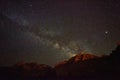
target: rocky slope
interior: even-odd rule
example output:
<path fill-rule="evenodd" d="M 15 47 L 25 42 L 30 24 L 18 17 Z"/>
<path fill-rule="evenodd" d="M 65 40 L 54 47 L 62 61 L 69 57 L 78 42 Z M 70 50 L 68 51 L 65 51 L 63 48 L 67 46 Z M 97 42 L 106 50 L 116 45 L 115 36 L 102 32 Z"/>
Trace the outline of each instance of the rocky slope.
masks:
<path fill-rule="evenodd" d="M 47 65 L 43 64 L 31 63 L 27 63 L 21 62 L 11 67 L 0 67 L 0 79 L 3 80 L 41 80 L 39 79 L 46 80 L 51 80 L 49 79 L 56 80 L 120 80 L 120 75 L 119 77 L 120 71 L 120 45 L 118 45 L 116 49 L 108 56 L 99 57 L 91 54 L 79 54 L 73 57 L 66 61 L 61 62 L 59 63 L 53 68 Z"/>
<path fill-rule="evenodd" d="M 117 74 L 120 74 L 120 67 L 119 69 L 120 65 L 120 45 L 118 45 L 116 49 L 108 56 L 99 57 L 89 54 L 79 54 L 74 57 L 73 57 L 67 61 L 63 64 L 59 64 L 56 66 L 55 67 L 56 73 L 58 77 L 71 78 L 76 78 L 76 77 L 80 79 L 87 80 L 85 79 L 90 80 L 88 79 L 92 80 L 90 79 L 95 80 L 99 80 L 103 79 L 108 80 L 118 79 L 116 80 L 120 79 L 119 75 Z"/>

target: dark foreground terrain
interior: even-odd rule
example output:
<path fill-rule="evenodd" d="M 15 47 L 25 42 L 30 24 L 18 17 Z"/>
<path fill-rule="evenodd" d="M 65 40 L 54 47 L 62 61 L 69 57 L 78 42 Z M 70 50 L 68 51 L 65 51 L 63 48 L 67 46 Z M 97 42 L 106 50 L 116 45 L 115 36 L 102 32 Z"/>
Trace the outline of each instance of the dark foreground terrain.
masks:
<path fill-rule="evenodd" d="M 66 61 L 61 62 L 59 63 L 53 68 L 49 66 L 44 64 L 30 63 L 26 63 L 22 62 L 18 63 L 11 67 L 0 67 L 0 80 L 120 80 L 120 45 L 118 45 L 116 49 L 108 56 L 97 57 L 97 56 L 90 54 L 79 54 L 73 57 Z"/>

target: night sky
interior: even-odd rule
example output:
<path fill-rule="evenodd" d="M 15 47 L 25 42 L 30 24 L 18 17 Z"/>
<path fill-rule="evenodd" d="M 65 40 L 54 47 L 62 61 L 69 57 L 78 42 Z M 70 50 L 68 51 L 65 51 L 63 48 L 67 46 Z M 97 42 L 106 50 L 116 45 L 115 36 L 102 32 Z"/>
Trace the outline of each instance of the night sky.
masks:
<path fill-rule="evenodd" d="M 0 0 L 0 33 L 0 66 L 11 65 L 15 64 L 15 63 L 20 61 L 33 62 L 41 63 L 51 65 L 53 65 L 60 61 L 62 61 L 71 57 L 81 52 L 84 53 L 91 53 L 97 55 L 106 55 L 110 54 L 112 50 L 116 47 L 116 43 L 120 40 L 120 1 L 118 0 L 19 0 L 14 1 L 10 0 Z"/>

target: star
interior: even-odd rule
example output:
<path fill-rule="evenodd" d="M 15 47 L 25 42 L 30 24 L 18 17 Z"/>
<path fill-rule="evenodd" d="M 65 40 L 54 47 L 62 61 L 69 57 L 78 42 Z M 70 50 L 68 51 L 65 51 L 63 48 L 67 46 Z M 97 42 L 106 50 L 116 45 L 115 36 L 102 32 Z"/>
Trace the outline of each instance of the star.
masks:
<path fill-rule="evenodd" d="M 105 31 L 105 34 L 108 34 L 109 32 L 110 31 Z"/>
<path fill-rule="evenodd" d="M 83 52 L 83 53 L 88 52 L 98 55 L 109 54 L 116 44 L 115 44 L 119 39 L 120 41 L 119 33 L 120 29 L 119 24 L 120 16 L 119 12 L 120 6 L 115 6 L 119 4 L 117 3 L 116 5 L 116 1 L 107 1 L 101 0 L 97 1 L 95 0 L 91 2 L 92 1 L 86 0 L 87 1 L 81 0 L 80 1 L 74 0 L 63 1 L 59 0 L 54 1 L 46 0 L 29 0 L 14 1 L 4 0 L 4 2 L 0 3 L 0 10 L 3 16 L 2 18 L 0 15 L 0 32 L 2 36 L 0 39 L 2 39 L 0 47 L 0 51 L 2 51 L 0 55 L 0 64 L 1 66 L 1 61 L 10 60 L 7 62 L 2 62 L 4 65 L 11 64 L 14 62 L 18 61 L 21 59 L 16 59 L 21 57 L 22 55 L 26 62 L 27 61 L 36 61 L 40 63 L 44 63 L 52 65 L 57 62 L 62 60 L 70 58 L 72 55 L 77 54 Z M 3 56 L 3 52 L 5 52 L 5 56 Z M 17 28 L 20 27 L 20 30 Z M 34 55 L 34 59 L 32 58 Z M 12 60 L 9 59 L 11 58 Z"/>

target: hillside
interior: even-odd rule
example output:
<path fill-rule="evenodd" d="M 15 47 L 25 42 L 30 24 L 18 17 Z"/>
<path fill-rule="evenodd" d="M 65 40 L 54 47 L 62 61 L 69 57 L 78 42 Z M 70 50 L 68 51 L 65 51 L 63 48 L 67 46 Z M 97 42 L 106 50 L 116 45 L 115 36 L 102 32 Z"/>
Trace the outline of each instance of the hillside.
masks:
<path fill-rule="evenodd" d="M 42 64 L 32 63 L 28 63 L 22 62 L 18 63 L 13 66 L 9 67 L 0 67 L 0 78 L 3 80 L 36 80 L 42 79 L 43 80 L 51 80 L 49 79 L 56 80 L 119 80 L 120 78 L 119 76 L 120 72 L 120 45 L 118 45 L 116 49 L 108 56 L 99 57 L 91 54 L 79 54 L 73 57 L 66 61 L 63 61 L 59 63 L 53 68 L 48 65 Z"/>

